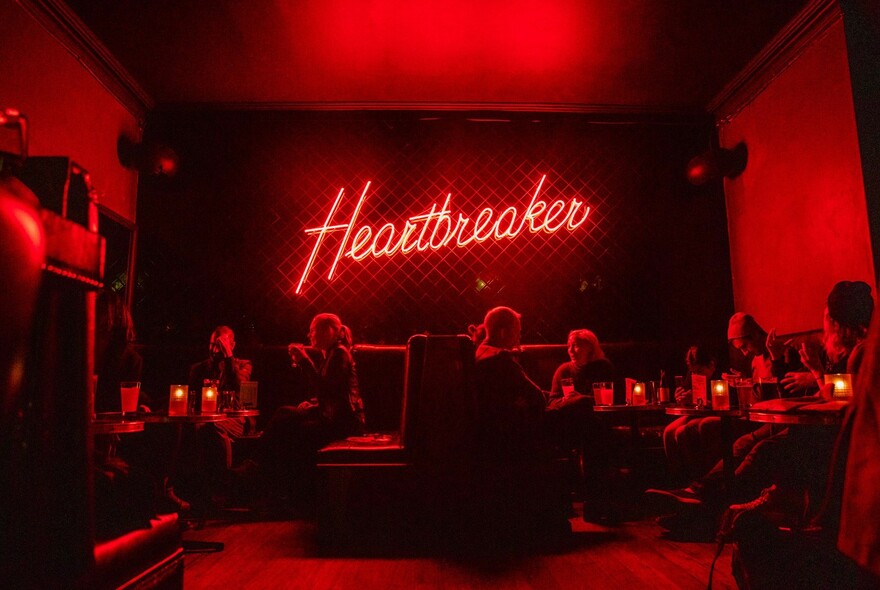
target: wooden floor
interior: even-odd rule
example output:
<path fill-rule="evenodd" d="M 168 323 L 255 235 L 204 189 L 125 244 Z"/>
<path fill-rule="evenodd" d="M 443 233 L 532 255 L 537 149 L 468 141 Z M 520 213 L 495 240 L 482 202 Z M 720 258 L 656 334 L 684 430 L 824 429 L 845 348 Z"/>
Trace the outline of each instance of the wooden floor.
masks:
<path fill-rule="evenodd" d="M 185 559 L 185 587 L 189 590 L 201 588 L 289 588 L 369 590 L 435 588 L 502 588 L 531 589 L 582 588 L 624 590 L 631 588 L 672 589 L 705 589 L 707 584 L 709 569 L 716 547 L 714 543 L 675 542 L 661 538 L 662 529 L 651 521 L 632 522 L 609 528 L 585 523 L 579 518 L 572 518 L 574 537 L 571 548 L 555 553 L 486 559 L 418 558 L 378 558 L 322 557 L 316 553 L 314 523 L 303 520 L 287 520 L 256 522 L 210 522 L 201 530 L 191 530 L 184 533 L 184 540 L 223 541 L 226 549 L 219 553 L 188 554 Z M 713 581 L 714 589 L 737 588 L 730 572 L 730 550 L 728 546 L 718 561 Z"/>

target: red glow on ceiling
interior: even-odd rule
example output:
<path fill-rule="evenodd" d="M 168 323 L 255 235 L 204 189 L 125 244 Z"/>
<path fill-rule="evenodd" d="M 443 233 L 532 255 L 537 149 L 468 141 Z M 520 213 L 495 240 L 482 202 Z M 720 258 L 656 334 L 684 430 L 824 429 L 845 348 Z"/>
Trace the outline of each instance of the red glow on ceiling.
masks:
<path fill-rule="evenodd" d="M 336 72 L 346 72 L 349 77 L 385 77 L 391 72 L 420 77 L 441 75 L 450 83 L 479 71 L 554 72 L 570 69 L 582 56 L 585 46 L 591 45 L 591 31 L 583 26 L 583 7 L 576 2 L 544 2 L 536 0 L 518 0 L 479 2 L 456 0 L 412 2 L 328 0 L 321 4 L 320 17 L 306 33 L 310 39 L 291 39 L 295 47 L 322 47 L 321 53 L 314 56 L 318 76 L 324 67 Z M 289 18 L 301 16 L 297 9 L 290 9 Z M 293 30 L 301 31 L 301 25 L 293 23 Z"/>
<path fill-rule="evenodd" d="M 521 214 L 515 205 L 506 207 L 499 212 L 492 207 L 484 207 L 473 220 L 461 213 L 454 216 L 451 206 L 452 194 L 447 195 L 443 204 L 433 203 L 428 213 L 412 216 L 405 220 L 401 227 L 387 221 L 377 229 L 369 224 L 361 225 L 355 233 L 354 228 L 366 200 L 371 182 L 367 182 L 347 223 L 332 223 L 343 199 L 345 189 L 340 189 L 322 226 L 305 229 L 306 235 L 315 235 L 315 242 L 295 291 L 301 293 L 327 234 L 345 231 L 326 279 L 332 280 L 340 261 L 344 256 L 358 262 L 370 257 L 378 258 L 409 254 L 413 252 L 437 251 L 446 248 L 461 248 L 491 239 L 497 241 L 514 239 L 526 229 L 533 234 L 542 232 L 550 235 L 564 228 L 571 232 L 582 226 L 590 215 L 591 208 L 578 198 L 560 199 L 549 202 L 539 198 L 546 179 L 545 174 L 538 183 L 528 205 Z"/>

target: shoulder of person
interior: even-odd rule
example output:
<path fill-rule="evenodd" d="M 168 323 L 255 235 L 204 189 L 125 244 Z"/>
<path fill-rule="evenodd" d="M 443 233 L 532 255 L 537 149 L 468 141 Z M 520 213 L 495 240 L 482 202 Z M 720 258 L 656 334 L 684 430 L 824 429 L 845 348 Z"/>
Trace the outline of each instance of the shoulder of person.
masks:
<path fill-rule="evenodd" d="M 568 373 L 574 373 L 577 369 L 573 361 L 567 361 L 560 364 L 557 368 L 555 372 L 556 375 L 562 375 Z"/>
<path fill-rule="evenodd" d="M 346 347 L 340 344 L 337 344 L 327 352 L 327 361 L 346 362 L 353 363 L 353 357 L 350 350 Z"/>
<path fill-rule="evenodd" d="M 208 367 L 210 363 L 210 359 L 204 359 L 190 365 L 190 372 L 192 373 L 197 371 L 202 370 L 206 367 Z"/>
<path fill-rule="evenodd" d="M 865 341 L 863 340 L 856 344 L 848 356 L 846 369 L 847 373 L 854 375 L 858 373 L 864 357 L 865 349 Z"/>

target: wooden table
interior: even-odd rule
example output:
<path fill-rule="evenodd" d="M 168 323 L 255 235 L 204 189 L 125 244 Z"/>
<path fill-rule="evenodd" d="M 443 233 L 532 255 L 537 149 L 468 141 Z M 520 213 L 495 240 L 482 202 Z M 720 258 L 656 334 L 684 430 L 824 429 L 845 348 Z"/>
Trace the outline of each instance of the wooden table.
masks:
<path fill-rule="evenodd" d="M 144 422 L 141 420 L 130 420 L 121 418 L 117 419 L 105 418 L 100 418 L 92 421 L 92 430 L 94 435 L 108 435 L 141 432 L 144 430 Z"/>
<path fill-rule="evenodd" d="M 96 457 L 101 457 L 105 462 L 116 456 L 118 439 L 117 435 L 141 432 L 144 430 L 144 421 L 130 418 L 119 413 L 111 413 L 109 414 L 99 414 L 91 423 L 92 432 L 94 436 L 98 437 L 95 442 Z"/>
<path fill-rule="evenodd" d="M 201 414 L 191 414 L 172 416 L 166 414 L 154 413 L 138 415 L 140 419 L 149 424 L 163 423 L 180 424 L 193 424 L 214 423 L 229 419 L 225 413 Z"/>
<path fill-rule="evenodd" d="M 799 411 L 779 412 L 757 411 L 749 411 L 749 420 L 754 422 L 789 425 L 837 425 L 841 424 L 843 417 L 843 413 L 836 411 Z"/>
<path fill-rule="evenodd" d="M 644 405 L 593 405 L 593 412 L 602 415 L 624 415 L 629 416 L 632 439 L 636 442 L 640 441 L 639 421 L 641 416 L 652 414 L 662 414 L 666 411 L 666 406 L 658 404 L 648 404 Z"/>
<path fill-rule="evenodd" d="M 730 498 L 735 484 L 734 471 L 735 471 L 733 453 L 733 420 L 745 418 L 749 411 L 737 408 L 715 410 L 709 407 L 683 406 L 670 406 L 665 409 L 667 414 L 673 416 L 685 416 L 698 418 L 711 417 L 719 417 L 721 429 L 723 475 L 726 493 Z"/>
<path fill-rule="evenodd" d="M 260 414 L 259 410 L 255 409 L 240 409 L 238 410 L 226 410 L 223 412 L 228 418 L 251 417 L 258 417 Z"/>

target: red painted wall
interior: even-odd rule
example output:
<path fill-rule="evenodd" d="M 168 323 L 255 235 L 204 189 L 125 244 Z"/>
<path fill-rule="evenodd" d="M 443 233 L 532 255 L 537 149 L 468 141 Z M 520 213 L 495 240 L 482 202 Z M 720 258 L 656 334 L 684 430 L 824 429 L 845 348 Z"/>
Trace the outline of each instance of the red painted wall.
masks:
<path fill-rule="evenodd" d="M 136 204 L 137 174 L 120 166 L 116 154 L 116 140 L 123 131 L 137 138 L 140 134 L 137 121 L 74 57 L 30 15 L 12 0 L 0 0 L 0 108 L 15 107 L 27 116 L 30 124 L 30 155 L 61 155 L 70 157 L 89 171 L 102 203 L 130 220 L 135 220 Z"/>
<path fill-rule="evenodd" d="M 750 312 L 768 329 L 775 326 L 781 333 L 820 328 L 826 294 L 837 280 L 864 280 L 874 285 L 874 270 L 843 26 L 838 21 L 735 118 L 720 129 L 721 146 L 731 147 L 742 141 L 748 145 L 749 161 L 745 172 L 734 180 L 725 180 L 734 298 L 737 310 Z"/>

